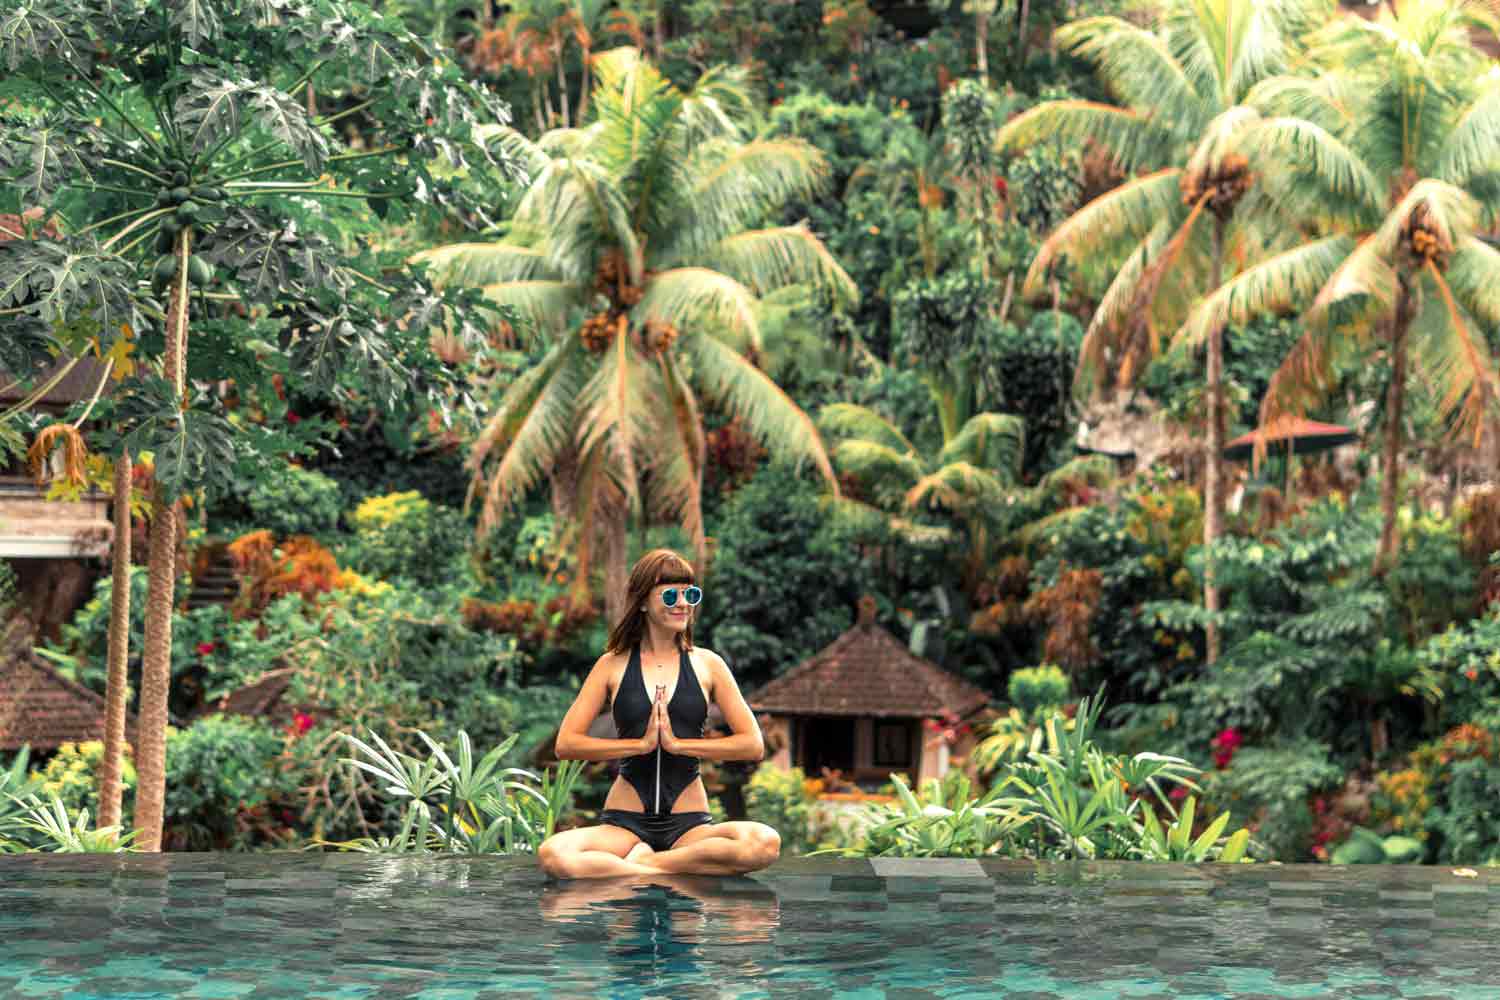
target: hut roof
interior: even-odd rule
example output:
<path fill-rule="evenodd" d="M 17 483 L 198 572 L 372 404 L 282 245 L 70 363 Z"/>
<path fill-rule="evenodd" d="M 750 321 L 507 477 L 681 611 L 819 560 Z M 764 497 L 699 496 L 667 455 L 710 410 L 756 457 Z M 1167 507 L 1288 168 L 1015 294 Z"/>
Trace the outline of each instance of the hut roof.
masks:
<path fill-rule="evenodd" d="M 32 651 L 32 637 L 29 629 L 16 622 L 0 641 L 0 750 L 17 750 L 27 744 L 34 750 L 52 750 L 64 743 L 103 739 L 105 730 L 105 699 L 94 691 L 65 677 Z M 137 719 L 127 711 L 124 739 L 136 746 Z"/>
<path fill-rule="evenodd" d="M 990 699 L 986 691 L 910 651 L 907 646 L 873 620 L 874 602 L 867 598 L 861 602 L 860 617 L 856 624 L 815 655 L 746 697 L 753 711 L 773 714 L 893 717 L 935 717 L 948 710 L 963 718 L 984 707 Z"/>

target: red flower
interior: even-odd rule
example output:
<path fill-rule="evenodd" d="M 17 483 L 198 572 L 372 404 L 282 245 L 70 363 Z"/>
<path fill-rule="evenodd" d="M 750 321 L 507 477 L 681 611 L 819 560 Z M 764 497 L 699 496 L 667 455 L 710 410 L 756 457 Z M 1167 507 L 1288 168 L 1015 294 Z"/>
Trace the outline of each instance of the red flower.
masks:
<path fill-rule="evenodd" d="M 1003 198 L 1007 196 L 1008 192 L 1008 187 L 1007 183 L 1003 177 L 996 175 L 993 179 L 993 184 L 996 194 Z"/>
<path fill-rule="evenodd" d="M 196 649 L 199 655 L 206 656 L 212 654 L 216 648 L 216 644 L 210 641 L 197 643 Z"/>
<path fill-rule="evenodd" d="M 293 724 L 287 730 L 292 736 L 299 737 L 309 730 L 314 723 L 313 717 L 305 713 L 299 711 L 294 714 Z"/>
<path fill-rule="evenodd" d="M 294 412 L 289 412 L 287 415 L 286 420 L 288 424 L 294 425 L 300 422 L 301 417 Z"/>
<path fill-rule="evenodd" d="M 1232 760 L 1236 750 L 1241 746 L 1243 739 L 1238 729 L 1233 727 L 1223 729 L 1210 743 L 1215 749 L 1214 758 L 1217 766 L 1222 769 L 1228 765 Z"/>
<path fill-rule="evenodd" d="M 1175 801 L 1179 801 L 1185 798 L 1189 792 L 1185 785 L 1175 785 L 1169 794 L 1169 798 Z"/>

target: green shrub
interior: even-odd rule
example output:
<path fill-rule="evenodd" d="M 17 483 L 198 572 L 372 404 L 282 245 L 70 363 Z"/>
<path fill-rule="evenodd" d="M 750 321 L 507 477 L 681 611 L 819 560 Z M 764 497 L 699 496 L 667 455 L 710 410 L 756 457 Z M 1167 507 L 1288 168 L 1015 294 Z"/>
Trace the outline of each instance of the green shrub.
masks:
<path fill-rule="evenodd" d="M 1034 719 L 1048 709 L 1060 709 L 1071 698 L 1071 683 L 1069 678 L 1057 665 L 1045 664 L 1034 668 L 1024 668 L 1017 670 L 1011 675 L 1007 688 L 1007 694 L 1010 704 L 1014 706 L 1028 719 Z"/>
<path fill-rule="evenodd" d="M 280 476 L 259 480 L 245 499 L 256 528 L 269 528 L 279 539 L 301 534 L 317 536 L 332 531 L 337 527 L 342 504 L 337 482 L 323 473 L 289 464 Z"/>
<path fill-rule="evenodd" d="M 431 503 L 415 490 L 366 498 L 351 515 L 357 538 L 345 556 L 360 573 L 382 579 L 403 578 L 425 587 L 435 587 L 455 581 L 457 566 L 467 547 L 470 537 L 469 528 L 460 512 Z"/>
<path fill-rule="evenodd" d="M 40 798 L 46 800 L 54 792 L 70 816 L 75 816 L 83 808 L 96 820 L 99 815 L 98 778 L 103 758 L 104 745 L 101 740 L 62 743 L 52 758 L 42 769 L 31 771 L 31 779 L 40 783 L 36 791 Z M 122 751 L 121 780 L 122 790 L 121 827 L 129 830 L 132 822 L 134 790 L 137 780 L 131 745 L 125 744 Z"/>
<path fill-rule="evenodd" d="M 164 838 L 174 850 L 245 850 L 253 845 L 238 820 L 242 812 L 254 809 L 293 791 L 294 787 L 277 763 L 285 744 L 283 735 L 262 720 L 214 714 L 203 717 L 184 730 L 168 726 L 166 756 L 167 766 L 164 811 Z"/>
<path fill-rule="evenodd" d="M 767 761 L 756 768 L 743 792 L 747 818 L 771 826 L 781 837 L 783 855 L 805 853 L 811 847 L 809 827 L 813 798 L 808 792 L 806 776 L 800 767 L 783 769 Z"/>

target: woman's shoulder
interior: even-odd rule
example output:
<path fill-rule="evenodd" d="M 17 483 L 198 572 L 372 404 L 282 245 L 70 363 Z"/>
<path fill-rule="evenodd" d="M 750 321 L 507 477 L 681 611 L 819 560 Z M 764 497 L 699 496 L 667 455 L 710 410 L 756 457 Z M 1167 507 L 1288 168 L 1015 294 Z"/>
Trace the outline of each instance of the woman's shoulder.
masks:
<path fill-rule="evenodd" d="M 729 670 L 727 662 L 721 655 L 702 645 L 694 644 L 690 654 L 694 660 L 711 669 Z"/>

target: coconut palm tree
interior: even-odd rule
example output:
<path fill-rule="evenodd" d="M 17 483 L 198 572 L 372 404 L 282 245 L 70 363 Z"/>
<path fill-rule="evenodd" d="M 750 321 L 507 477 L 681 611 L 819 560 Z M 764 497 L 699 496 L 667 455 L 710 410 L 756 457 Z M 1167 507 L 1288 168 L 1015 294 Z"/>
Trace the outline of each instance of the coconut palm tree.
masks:
<path fill-rule="evenodd" d="M 550 341 L 543 359 L 507 389 L 471 450 L 472 494 L 484 487 L 481 534 L 550 470 L 564 470 L 562 512 L 576 536 L 580 561 L 575 594 L 585 595 L 596 526 L 604 528 L 607 615 L 623 592 L 627 517 L 668 520 L 685 528 L 702 560 L 704 544 L 700 497 L 704 448 L 699 396 L 726 407 L 772 449 L 813 462 L 837 493 L 833 470 L 812 420 L 745 355 L 760 352 L 759 296 L 798 282 L 816 286 L 842 304 L 854 304 L 858 289 L 805 224 L 764 227 L 764 221 L 788 203 L 810 197 L 825 183 L 827 168 L 819 152 L 797 139 L 752 139 L 756 110 L 742 68 L 716 68 L 685 92 L 670 83 L 633 48 L 620 48 L 595 56 L 594 120 L 584 128 L 551 130 L 533 142 L 509 127 L 494 126 L 494 139 L 522 160 L 532 179 L 501 242 L 449 245 L 417 254 L 439 281 L 482 286 L 489 299 L 514 308 Z"/>
<path fill-rule="evenodd" d="M 1119 386 L 1129 385 L 1159 348 L 1161 331 L 1176 328 L 1196 300 L 1222 286 L 1225 272 L 1282 245 L 1297 232 L 1296 204 L 1279 189 L 1284 170 L 1252 174 L 1243 140 L 1260 115 L 1242 102 L 1253 86 L 1293 65 L 1299 35 L 1332 15 L 1330 0 L 1167 0 L 1149 25 L 1137 25 L 1117 17 L 1089 17 L 1060 28 L 1056 39 L 1067 50 L 1094 63 L 1119 106 L 1073 99 L 1043 102 L 1009 122 L 996 137 L 1000 151 L 1017 151 L 1046 137 L 1099 144 L 1133 178 L 1080 208 L 1044 241 L 1028 273 L 1022 294 L 1041 294 L 1055 265 L 1066 255 L 1083 287 L 1104 288 L 1080 351 L 1079 384 L 1105 385 L 1110 367 Z M 1206 339 L 1205 607 L 1212 612 L 1220 606 L 1210 546 L 1221 532 L 1224 425 L 1222 326 L 1215 326 Z M 1219 645 L 1217 624 L 1207 628 L 1207 661 L 1215 662 Z"/>
<path fill-rule="evenodd" d="M 1454 433 L 1480 434 L 1497 396 L 1496 374 L 1482 327 L 1500 328 L 1500 252 L 1479 237 L 1500 222 L 1500 72 L 1471 46 L 1471 29 L 1498 32 L 1491 4 L 1407 0 L 1381 10 L 1373 23 L 1352 17 L 1333 23 L 1313 38 L 1307 75 L 1267 80 L 1248 99 L 1268 115 L 1254 130 L 1253 144 L 1263 159 L 1296 164 L 1306 222 L 1300 244 L 1242 273 L 1202 303 L 1178 334 L 1189 342 L 1228 322 L 1238 322 L 1258 312 L 1302 310 L 1303 333 L 1273 377 L 1261 408 L 1261 425 L 1267 428 L 1304 413 L 1322 397 L 1340 365 L 1366 363 L 1380 350 L 1390 358 L 1381 489 L 1383 527 L 1375 561 L 1376 572 L 1386 569 L 1395 555 L 1403 412 L 1413 348 L 1422 379 Z"/>
<path fill-rule="evenodd" d="M 837 440 L 832 456 L 837 469 L 858 483 L 860 497 L 842 497 L 836 503 L 840 513 L 885 521 L 896 533 L 918 543 L 950 539 L 950 531 L 915 523 L 909 515 L 926 507 L 947 510 L 962 525 L 967 545 L 964 576 L 965 589 L 971 591 L 989 564 L 989 556 L 1001 535 L 995 515 L 1007 506 L 1019 484 L 1024 448 L 1024 421 L 1013 415 L 985 412 L 973 415 L 934 457 L 923 454 L 892 422 L 869 408 L 851 403 L 832 403 L 819 409 L 818 426 L 830 440 Z"/>

